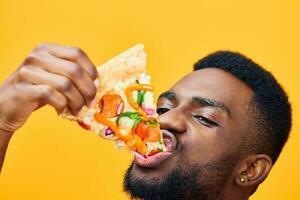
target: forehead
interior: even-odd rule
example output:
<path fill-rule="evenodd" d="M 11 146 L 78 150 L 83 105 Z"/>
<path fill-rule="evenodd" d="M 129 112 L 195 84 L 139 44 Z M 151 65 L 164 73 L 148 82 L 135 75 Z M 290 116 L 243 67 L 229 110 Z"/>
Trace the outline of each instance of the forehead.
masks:
<path fill-rule="evenodd" d="M 199 96 L 209 98 L 223 103 L 232 110 L 236 110 L 236 108 L 242 107 L 247 105 L 253 95 L 253 91 L 244 83 L 229 73 L 217 68 L 208 68 L 192 72 L 185 76 L 172 87 L 171 91 L 175 92 L 177 97 L 179 101 L 189 99 L 195 96 Z"/>

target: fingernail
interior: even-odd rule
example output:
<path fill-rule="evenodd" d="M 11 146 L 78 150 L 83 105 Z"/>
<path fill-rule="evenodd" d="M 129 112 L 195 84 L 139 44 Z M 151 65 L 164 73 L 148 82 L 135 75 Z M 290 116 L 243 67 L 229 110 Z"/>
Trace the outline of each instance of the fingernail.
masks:
<path fill-rule="evenodd" d="M 81 114 L 83 108 L 82 108 L 74 115 L 77 117 L 79 117 Z"/>
<path fill-rule="evenodd" d="M 60 109 L 56 109 L 58 115 L 67 114 L 67 110 L 68 112 L 67 108 L 63 108 L 63 109 L 58 110 Z"/>
<path fill-rule="evenodd" d="M 100 84 L 99 78 L 97 78 L 94 80 L 94 84 L 96 88 L 98 88 Z"/>

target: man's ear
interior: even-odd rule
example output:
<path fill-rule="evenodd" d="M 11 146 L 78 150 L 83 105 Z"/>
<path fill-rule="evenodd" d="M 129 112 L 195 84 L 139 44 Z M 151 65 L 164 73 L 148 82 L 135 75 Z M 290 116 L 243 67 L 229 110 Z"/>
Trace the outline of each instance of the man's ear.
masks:
<path fill-rule="evenodd" d="M 240 186 L 245 187 L 252 186 L 256 186 L 263 182 L 264 180 L 267 176 L 273 165 L 272 160 L 268 155 L 262 154 L 257 154 L 255 155 L 251 155 L 244 158 L 240 163 L 235 179 L 235 183 Z"/>

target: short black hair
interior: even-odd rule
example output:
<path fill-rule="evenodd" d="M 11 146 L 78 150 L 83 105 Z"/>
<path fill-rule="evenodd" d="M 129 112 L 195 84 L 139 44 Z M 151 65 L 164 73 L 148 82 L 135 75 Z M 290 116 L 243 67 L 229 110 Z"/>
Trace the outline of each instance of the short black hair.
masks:
<path fill-rule="evenodd" d="M 216 68 L 221 69 L 233 75 L 250 87 L 254 93 L 250 108 L 252 115 L 251 119 L 255 122 L 246 132 L 243 137 L 244 142 L 248 152 L 268 154 L 275 163 L 280 153 L 288 138 L 291 127 L 291 107 L 287 95 L 281 86 L 270 72 L 262 68 L 262 67 L 245 56 L 239 53 L 228 51 L 217 51 L 199 60 L 194 66 L 194 71 L 209 68 Z M 254 116 L 253 113 L 257 113 Z"/>

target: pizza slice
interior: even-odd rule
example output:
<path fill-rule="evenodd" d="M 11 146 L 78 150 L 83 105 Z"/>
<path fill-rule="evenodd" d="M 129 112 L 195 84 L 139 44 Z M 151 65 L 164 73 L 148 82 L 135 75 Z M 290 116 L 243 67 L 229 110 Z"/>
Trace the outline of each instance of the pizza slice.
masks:
<path fill-rule="evenodd" d="M 143 45 L 138 44 L 110 60 L 97 68 L 99 79 L 100 80 L 96 96 L 96 101 L 89 107 L 84 106 L 78 116 L 74 116 L 65 111 L 61 116 L 71 120 L 75 120 L 84 128 L 92 131 L 104 138 L 117 141 L 117 146 L 122 147 L 126 147 L 131 150 L 145 156 L 149 156 L 162 151 L 166 151 L 159 125 L 158 118 L 156 111 L 156 104 L 154 103 L 153 88 L 150 81 L 150 77 L 146 72 L 146 54 Z"/>

